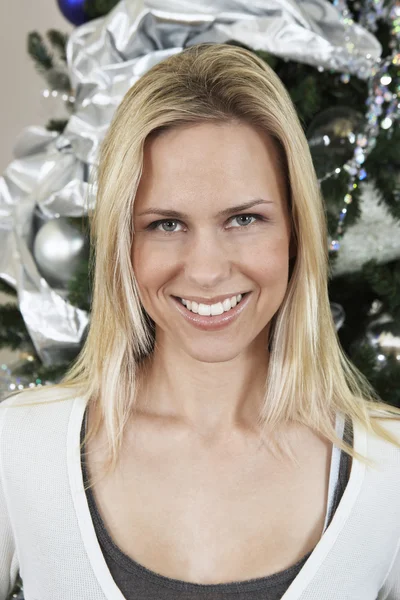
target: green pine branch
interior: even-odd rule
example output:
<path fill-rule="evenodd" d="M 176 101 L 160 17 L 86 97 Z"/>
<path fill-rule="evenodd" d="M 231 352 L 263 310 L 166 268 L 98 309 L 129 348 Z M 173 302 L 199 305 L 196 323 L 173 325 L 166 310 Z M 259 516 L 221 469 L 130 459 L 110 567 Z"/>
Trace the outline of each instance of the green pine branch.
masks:
<path fill-rule="evenodd" d="M 84 5 L 84 10 L 89 19 L 90 20 L 107 15 L 116 5 L 120 0 L 85 0 Z"/>
<path fill-rule="evenodd" d="M 61 134 L 64 130 L 68 122 L 68 120 L 62 119 L 50 119 L 46 125 L 46 129 L 49 131 L 55 131 Z"/>
<path fill-rule="evenodd" d="M 362 266 L 362 273 L 366 280 L 377 297 L 383 304 L 384 312 L 389 313 L 395 321 L 400 321 L 400 261 L 396 260 L 382 265 L 378 264 L 376 260 L 370 260 Z"/>
<path fill-rule="evenodd" d="M 27 345 L 31 343 L 30 337 L 19 309 L 15 304 L 7 303 L 0 306 L 0 348 L 9 348 L 12 350 L 16 350 L 22 346 L 20 345 Z"/>
<path fill-rule="evenodd" d="M 36 31 L 29 33 L 27 39 L 27 44 L 28 52 L 35 64 L 37 71 L 47 80 L 48 84 L 51 89 L 70 93 L 71 89 L 71 85 L 69 76 L 65 66 L 65 49 L 67 41 L 67 36 L 55 30 L 48 30 L 47 36 L 53 49 L 59 54 L 59 61 L 55 60 L 53 51 L 49 49 L 42 36 Z"/>
<path fill-rule="evenodd" d="M 6 282 L 4 280 L 0 279 L 0 290 L 3 294 L 11 296 L 16 298 L 17 297 L 17 293 L 15 289 L 10 285 Z"/>
<path fill-rule="evenodd" d="M 340 211 L 344 205 L 344 197 L 348 191 L 349 177 L 347 172 L 342 169 L 340 173 L 329 178 L 321 183 L 322 194 L 325 202 L 326 212 L 328 228 L 328 232 L 331 237 L 336 235 Z M 362 185 L 360 185 L 352 190 L 352 202 L 346 205 L 347 210 L 346 217 L 343 223 L 343 235 L 346 230 L 357 222 L 361 215 L 361 205 Z"/>
<path fill-rule="evenodd" d="M 354 349 L 350 356 L 351 360 L 355 365 L 367 378 L 382 400 L 392 405 L 400 408 L 400 366 L 399 362 L 394 355 L 389 355 L 385 358 L 385 362 L 384 366 L 377 366 L 376 351 L 373 347 L 367 344 L 362 344 Z"/>
<path fill-rule="evenodd" d="M 19 367 L 13 367 L 12 371 L 12 375 L 16 377 L 20 376 L 23 377 L 29 377 L 37 383 L 45 384 L 45 382 L 57 383 L 64 375 L 71 364 L 71 362 L 65 362 L 55 365 L 49 366 L 45 366 L 41 361 L 33 349 L 29 351 L 34 358 L 32 361 L 22 362 Z"/>
<path fill-rule="evenodd" d="M 68 285 L 68 300 L 71 304 L 80 308 L 90 313 L 91 306 L 92 288 L 91 273 L 89 269 L 89 261 L 87 257 L 81 261 L 76 270 Z"/>
<path fill-rule="evenodd" d="M 58 52 L 60 59 L 64 62 L 66 62 L 66 47 L 68 40 L 69 36 L 59 31 L 54 29 L 47 30 L 47 36 L 51 45 L 54 49 L 54 50 Z"/>
<path fill-rule="evenodd" d="M 400 363 L 396 357 L 396 353 L 383 352 L 385 359 L 383 363 L 376 358 L 380 350 L 373 346 L 367 338 L 366 332 L 371 330 L 374 321 L 385 315 L 390 315 L 393 320 L 388 326 L 389 331 L 395 336 L 399 337 L 400 317 L 400 260 L 392 261 L 384 265 L 379 265 L 375 259 L 367 262 L 359 272 L 346 274 L 329 279 L 329 296 L 331 301 L 339 303 L 345 311 L 345 321 L 338 334 L 342 347 L 350 359 L 365 376 L 382 399 L 390 404 L 400 407 Z M 374 301 L 379 301 L 379 310 L 372 315 L 371 306 Z"/>
<path fill-rule="evenodd" d="M 27 43 L 27 47 L 28 53 L 33 60 L 37 69 L 40 73 L 45 75 L 47 71 L 54 67 L 54 60 L 52 55 L 46 45 L 41 35 L 38 32 L 34 31 L 28 34 Z"/>
<path fill-rule="evenodd" d="M 390 130 L 390 134 L 386 131 L 381 129 L 374 149 L 365 162 L 365 167 L 370 179 L 374 182 L 378 195 L 378 201 L 387 207 L 388 211 L 395 220 L 400 222 L 400 122 L 396 121 Z"/>

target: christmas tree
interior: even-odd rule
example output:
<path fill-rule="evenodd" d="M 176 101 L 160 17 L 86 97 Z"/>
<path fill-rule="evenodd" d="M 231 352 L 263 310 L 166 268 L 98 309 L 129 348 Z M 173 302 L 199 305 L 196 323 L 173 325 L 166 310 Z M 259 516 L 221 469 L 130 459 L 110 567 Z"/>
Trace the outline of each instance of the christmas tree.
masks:
<path fill-rule="evenodd" d="M 331 267 L 330 294 L 332 309 L 343 348 L 384 400 L 400 407 L 400 313 L 399 156 L 400 8 L 396 2 L 321 2 L 322 16 L 318 22 L 299 8 L 296 16 L 284 14 L 270 19 L 271 23 L 279 18 L 297 29 L 296 47 L 270 36 L 269 30 L 252 36 L 238 24 L 224 28 L 224 43 L 237 44 L 254 51 L 274 69 L 287 87 L 306 133 L 326 204 Z M 96 165 L 96 151 L 118 102 L 143 69 L 140 62 L 143 56 L 156 62 L 177 49 L 161 32 L 156 51 L 151 44 L 132 50 L 127 39 L 113 40 L 122 50 L 115 55 L 109 45 L 94 51 L 94 41 L 105 33 L 119 13 L 129 24 L 138 10 L 133 3 L 94 0 L 80 3 L 58 2 L 66 17 L 79 26 L 69 38 L 56 30 L 47 31 L 46 39 L 36 31 L 28 36 L 28 50 L 48 84 L 43 93 L 60 100 L 66 112 L 65 119 L 50 119 L 45 129 L 28 128 L 16 146 L 16 162 L 10 164 L 4 175 L 0 203 L 9 208 L 5 239 L 1 242 L 3 254 L 0 284 L 2 291 L 19 298 L 17 307 L 13 302 L 0 307 L 0 346 L 20 351 L 21 360 L 15 365 L 2 365 L 1 394 L 17 388 L 59 381 L 82 347 L 90 318 L 91 280 L 88 213 L 96 196 L 89 184 L 92 167 Z M 176 25 L 183 45 L 203 41 L 207 27 L 200 25 Z M 207 41 L 220 41 L 221 33 L 207 30 Z M 34 178 L 27 173 L 33 161 L 40 165 Z M 20 184 L 21 168 L 26 170 L 27 181 Z M 104 90 L 104 75 L 106 66 L 108 82 Z M 154 27 L 163 26 L 154 16 Z M 219 9 L 214 8 L 217 23 Z M 78 128 L 84 122 L 84 134 Z M 316 51 L 310 51 L 310 41 Z"/>
<path fill-rule="evenodd" d="M 324 18 L 313 24 L 311 15 L 298 13 L 292 22 L 301 33 L 295 48 L 268 35 L 249 36 L 240 26 L 226 28 L 224 43 L 239 44 L 255 52 L 277 72 L 290 93 L 306 133 L 326 204 L 331 265 L 330 296 L 339 338 L 347 354 L 372 383 L 383 400 L 399 406 L 400 353 L 399 220 L 400 215 L 399 140 L 400 8 L 396 2 L 321 2 Z M 132 75 L 144 55 L 154 62 L 177 49 L 160 36 L 161 53 L 149 46 L 130 52 L 127 39 L 116 40 L 124 51 L 115 57 L 106 46 L 102 56 L 93 54 L 93 40 L 102 34 L 120 11 L 128 22 L 135 15 L 134 4 L 118 5 L 116 1 L 59 2 L 61 9 L 78 27 L 70 38 L 54 29 L 46 33 L 47 42 L 37 31 L 29 35 L 28 50 L 48 84 L 43 93 L 60 99 L 68 116 L 49 120 L 45 129 L 32 128 L 26 131 L 16 147 L 16 160 L 4 173 L 0 203 L 8 207 L 6 237 L 1 241 L 3 254 L 0 284 L 2 291 L 18 298 L 18 305 L 11 303 L 0 308 L 0 346 L 20 351 L 20 364 L 2 366 L 1 392 L 59 380 L 81 349 L 90 318 L 89 224 L 87 215 L 91 199 L 85 207 L 91 169 L 96 163 L 96 148 L 120 99 L 138 75 Z M 111 72 L 126 65 L 126 71 L 102 105 L 98 123 L 90 123 L 101 85 L 105 67 Z M 30 167 L 33 161 L 40 165 L 36 176 L 21 184 L 15 171 Z M 192 25 L 181 32 L 182 41 L 190 35 L 190 43 L 204 35 L 204 27 Z M 84 46 L 85 72 L 80 72 L 78 44 Z M 318 53 L 318 42 L 322 40 L 330 45 L 328 53 Z M 80 118 L 86 121 L 85 137 L 77 129 Z M 312 39 L 317 51 L 311 54 L 307 44 Z M 208 31 L 208 42 L 218 35 Z M 330 39 L 329 25 L 336 39 Z M 67 43 L 71 54 L 67 60 Z"/>
<path fill-rule="evenodd" d="M 297 109 L 309 143 L 326 204 L 331 267 L 330 296 L 339 338 L 346 352 L 384 400 L 400 407 L 400 316 L 399 155 L 400 9 L 397 2 L 321 2 L 323 17 L 313 23 L 313 14 L 289 15 L 298 35 L 295 48 L 264 32 L 252 36 L 239 24 L 224 28 L 224 43 L 239 44 L 255 52 L 274 69 L 286 86 Z M 2 179 L 1 205 L 8 208 L 6 234 L 2 244 L 1 290 L 18 298 L 18 304 L 10 303 L 0 307 L 0 346 L 19 351 L 21 360 L 15 365 L 2 365 L 0 392 L 58 381 L 82 348 L 90 318 L 91 280 L 88 211 L 95 201 L 89 185 L 91 169 L 96 163 L 96 150 L 118 102 L 143 69 L 139 61 L 145 56 L 155 62 L 177 49 L 160 33 L 158 50 L 150 46 L 131 50 L 127 38 L 113 40 L 122 50 L 116 56 L 107 45 L 94 51 L 94 40 L 106 32 L 118 13 L 129 23 L 136 16 L 134 2 L 118 4 L 116 0 L 77 2 L 58 2 L 66 17 L 79 26 L 70 37 L 51 29 L 45 38 L 36 31 L 29 35 L 28 50 L 48 84 L 43 93 L 60 100 L 67 115 L 62 119 L 50 119 L 45 129 L 28 128 L 16 146 L 16 161 L 10 164 Z M 176 22 L 182 41 L 189 45 L 205 35 L 206 27 L 197 24 L 183 27 Z M 207 41 L 220 41 L 221 32 L 207 31 Z M 36 177 L 27 174 L 33 162 L 38 165 Z M 105 90 L 102 80 L 106 66 L 109 80 Z M 26 170 L 26 181 L 21 183 L 21 168 Z M 282 23 L 289 20 L 282 7 Z M 154 16 L 154 27 L 163 25 Z M 310 40 L 317 51 L 309 51 Z M 78 130 L 83 121 L 84 135 Z M 330 49 L 318 45 L 322 40 Z M 218 22 L 218 6 L 214 10 Z"/>
<path fill-rule="evenodd" d="M 28 51 L 47 83 L 44 93 L 59 100 L 65 110 L 65 118 L 49 120 L 45 128 L 27 128 L 15 148 L 16 158 L 3 175 L 0 196 L 5 234 L 0 243 L 0 289 L 19 301 L 0 306 L 0 346 L 20 351 L 20 361 L 13 365 L 1 365 L 0 398 L 14 389 L 60 381 L 82 347 L 90 320 L 92 263 L 89 250 L 90 226 L 88 215 L 95 202 L 95 183 L 90 185 L 98 147 L 118 103 L 135 80 L 153 64 L 190 44 L 210 41 L 240 45 L 256 53 L 274 69 L 290 93 L 307 136 L 326 205 L 331 269 L 329 286 L 332 311 L 341 343 L 351 360 L 362 371 L 384 401 L 400 407 L 400 164 L 400 5 L 396 2 L 351 2 L 318 0 L 321 12 L 318 18 L 303 6 L 297 6 L 297 13 L 287 13 L 284 6 L 271 17 L 265 0 L 265 14 L 253 14 L 251 5 L 242 16 L 254 15 L 253 21 L 219 22 L 218 2 L 213 5 L 214 26 L 210 28 L 209 16 L 192 7 L 198 18 L 183 24 L 177 17 L 174 39 L 171 34 L 175 7 L 164 6 L 169 15 L 170 31 L 165 32 L 161 18 L 150 11 L 133 25 L 141 9 L 132 1 L 90 0 L 58 3 L 65 16 L 78 26 L 70 37 L 51 29 L 45 37 L 35 31 L 28 36 Z M 275 34 L 285 27 L 291 28 L 295 42 L 292 46 L 287 37 Z M 22 582 L 19 578 L 10 598 L 23 598 Z M 130 27 L 113 29 L 116 19 Z M 159 36 L 155 39 L 148 36 L 151 30 Z"/>

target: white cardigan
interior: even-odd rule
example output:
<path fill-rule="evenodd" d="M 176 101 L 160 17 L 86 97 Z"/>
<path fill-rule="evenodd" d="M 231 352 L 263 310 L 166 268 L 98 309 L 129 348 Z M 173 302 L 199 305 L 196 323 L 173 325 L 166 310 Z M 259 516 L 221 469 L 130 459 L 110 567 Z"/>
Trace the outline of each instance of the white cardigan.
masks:
<path fill-rule="evenodd" d="M 30 396 L 31 392 L 23 392 L 0 403 L 0 600 L 5 600 L 14 584 L 19 570 L 23 581 L 25 600 L 125 600 L 110 573 L 98 542 L 83 487 L 80 452 L 80 431 L 86 403 L 79 396 L 58 403 L 9 408 L 15 401 Z M 354 460 L 349 481 L 332 521 L 308 559 L 283 596 L 281 600 L 400 600 L 400 450 L 354 423 L 354 449 L 378 461 L 378 470 Z M 400 417 L 380 420 L 386 429 L 400 438 Z M 35 400 L 41 399 L 33 392 Z"/>

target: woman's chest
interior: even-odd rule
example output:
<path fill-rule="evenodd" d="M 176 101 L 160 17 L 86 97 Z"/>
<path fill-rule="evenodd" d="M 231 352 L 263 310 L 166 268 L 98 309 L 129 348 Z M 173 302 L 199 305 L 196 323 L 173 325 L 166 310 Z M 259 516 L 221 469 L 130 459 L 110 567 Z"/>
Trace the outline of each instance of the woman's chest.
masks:
<path fill-rule="evenodd" d="M 128 556 L 149 569 L 167 577 L 199 583 L 223 583 L 261 577 L 283 570 L 294 564 L 315 547 L 322 533 L 326 510 L 331 450 L 329 444 L 313 439 L 308 447 L 301 444 L 295 449 L 299 466 L 275 460 L 264 451 L 244 452 L 229 446 L 216 450 L 205 449 L 195 443 L 181 444 L 172 443 L 162 448 L 148 440 L 147 447 L 132 445 L 124 450 L 118 470 L 92 487 L 96 504 L 105 526 L 114 543 Z M 89 473 L 93 476 L 97 475 L 95 453 L 88 461 Z"/>

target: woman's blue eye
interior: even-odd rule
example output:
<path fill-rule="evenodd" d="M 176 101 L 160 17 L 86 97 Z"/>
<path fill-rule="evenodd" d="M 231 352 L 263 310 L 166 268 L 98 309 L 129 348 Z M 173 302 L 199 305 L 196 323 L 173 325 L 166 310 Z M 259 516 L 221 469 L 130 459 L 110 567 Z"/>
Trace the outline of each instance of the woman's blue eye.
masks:
<path fill-rule="evenodd" d="M 165 221 L 159 221 L 158 224 L 162 226 L 166 224 L 168 225 L 175 224 L 179 221 L 167 220 L 163 220 Z M 168 227 L 166 231 L 167 233 L 172 232 Z"/>
<path fill-rule="evenodd" d="M 239 215 L 232 218 L 235 219 L 243 219 L 241 218 L 248 219 L 253 219 L 257 217 L 254 215 L 245 214 L 243 215 Z M 252 223 L 253 221 L 250 223 L 242 223 L 238 226 L 246 226 Z"/>
<path fill-rule="evenodd" d="M 148 230 L 158 230 L 164 233 L 173 233 L 176 231 L 173 225 L 181 222 L 178 220 L 165 219 L 163 220 L 158 220 L 151 223 L 145 228 Z M 262 221 L 267 219 L 259 215 L 251 214 L 243 214 L 241 215 L 236 215 L 229 220 L 250 219 L 255 219 L 250 222 L 242 223 L 239 222 L 239 225 L 235 228 L 245 228 L 254 223 L 254 221 Z M 168 229 L 164 229 L 164 225 L 166 225 Z M 168 228 L 171 226 L 172 224 L 172 228 Z M 159 229 L 160 226 L 162 229 Z"/>

